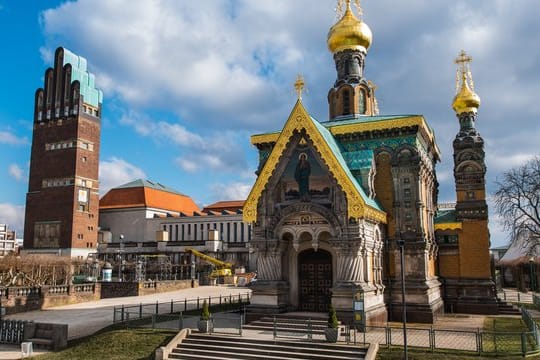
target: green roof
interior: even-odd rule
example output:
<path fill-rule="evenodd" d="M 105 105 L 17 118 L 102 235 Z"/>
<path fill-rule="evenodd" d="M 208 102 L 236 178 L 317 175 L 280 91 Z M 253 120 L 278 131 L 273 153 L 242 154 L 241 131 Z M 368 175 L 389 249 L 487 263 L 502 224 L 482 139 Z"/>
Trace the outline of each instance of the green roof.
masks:
<path fill-rule="evenodd" d="M 402 114 L 404 115 L 378 115 L 374 116 L 356 115 L 347 115 L 341 117 L 337 120 L 322 122 L 321 124 L 327 127 L 331 127 L 341 125 L 348 125 L 353 124 L 370 122 L 391 120 L 396 119 L 400 119 L 418 116 L 422 115 Z"/>
<path fill-rule="evenodd" d="M 140 179 L 138 179 L 133 181 L 119 186 L 114 188 L 115 189 L 135 188 L 144 187 L 167 192 L 179 195 L 186 196 L 186 195 L 179 192 L 171 188 L 157 182 L 155 182 L 148 180 Z"/>
<path fill-rule="evenodd" d="M 84 102 L 97 108 L 102 103 L 103 97 L 102 91 L 95 87 L 95 75 L 87 71 L 87 60 L 83 57 L 77 55 L 65 48 L 63 48 L 64 52 L 64 61 L 62 65 L 71 64 L 72 68 L 72 73 L 71 78 L 72 84 L 75 80 L 80 82 L 80 92 L 83 97 Z"/>
<path fill-rule="evenodd" d="M 353 175 L 346 162 L 341 152 L 341 150 L 338 144 L 335 140 L 333 136 L 326 127 L 325 127 L 315 119 L 310 116 L 311 121 L 315 124 L 315 126 L 318 130 L 328 145 L 335 157 L 346 174 L 355 187 L 358 192 L 361 196 L 366 204 L 380 211 L 384 211 L 377 201 L 367 196 L 364 190 Z"/>
<path fill-rule="evenodd" d="M 373 167 L 373 163 L 374 157 L 373 150 L 369 149 L 367 150 L 363 150 L 347 152 L 341 152 L 346 162 L 348 167 L 352 170 L 359 170 Z"/>
<path fill-rule="evenodd" d="M 456 210 L 454 209 L 440 209 L 436 214 L 434 219 L 434 223 L 436 224 L 441 223 L 452 223 L 457 222 L 456 215 Z"/>

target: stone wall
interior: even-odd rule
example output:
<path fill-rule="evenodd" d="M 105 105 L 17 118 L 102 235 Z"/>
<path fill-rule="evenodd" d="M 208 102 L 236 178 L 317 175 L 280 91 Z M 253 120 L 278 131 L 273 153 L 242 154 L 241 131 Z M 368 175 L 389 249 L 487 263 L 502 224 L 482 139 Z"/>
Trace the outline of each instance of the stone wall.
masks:
<path fill-rule="evenodd" d="M 185 280 L 179 281 L 143 282 L 139 283 L 135 282 L 118 282 L 52 286 L 32 287 L 18 287 L 0 288 L 0 300 L 6 314 L 12 314 L 43 309 L 58 306 L 91 301 L 108 298 L 147 295 L 189 288 L 198 286 L 198 281 Z"/>

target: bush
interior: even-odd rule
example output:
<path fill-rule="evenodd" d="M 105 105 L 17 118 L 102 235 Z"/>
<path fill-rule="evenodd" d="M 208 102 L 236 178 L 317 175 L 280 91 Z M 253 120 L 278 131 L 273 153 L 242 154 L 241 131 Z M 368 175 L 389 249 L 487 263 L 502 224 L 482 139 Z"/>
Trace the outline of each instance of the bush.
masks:
<path fill-rule="evenodd" d="M 200 319 L 203 320 L 209 320 L 210 318 L 210 313 L 208 304 L 206 300 L 204 300 L 202 307 L 202 309 Z"/>
<path fill-rule="evenodd" d="M 330 328 L 334 328 L 334 329 L 338 328 L 338 321 L 336 312 L 333 306 L 331 305 L 329 306 L 328 321 L 328 327 Z"/>

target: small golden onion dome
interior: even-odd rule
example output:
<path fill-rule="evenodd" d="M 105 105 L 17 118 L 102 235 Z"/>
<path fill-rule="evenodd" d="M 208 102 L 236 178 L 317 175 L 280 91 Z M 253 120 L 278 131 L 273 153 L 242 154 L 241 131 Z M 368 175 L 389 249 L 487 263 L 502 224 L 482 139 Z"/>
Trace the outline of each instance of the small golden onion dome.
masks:
<path fill-rule="evenodd" d="M 474 92 L 470 88 L 467 81 L 465 73 L 463 75 L 462 83 L 460 91 L 456 95 L 453 102 L 452 107 L 458 115 L 464 113 L 471 112 L 476 113 L 480 105 L 480 97 Z"/>
<path fill-rule="evenodd" d="M 372 42 L 372 33 L 368 25 L 357 18 L 352 11 L 349 2 L 345 13 L 339 21 L 330 28 L 327 42 L 329 50 L 333 53 L 345 50 L 359 50 L 366 53 Z"/>

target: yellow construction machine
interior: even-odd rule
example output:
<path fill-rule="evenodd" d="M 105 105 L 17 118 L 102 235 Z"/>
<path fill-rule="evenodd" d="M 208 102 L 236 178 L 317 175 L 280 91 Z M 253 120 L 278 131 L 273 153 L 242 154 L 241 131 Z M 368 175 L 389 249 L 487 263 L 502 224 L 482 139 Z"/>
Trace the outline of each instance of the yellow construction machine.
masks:
<path fill-rule="evenodd" d="M 209 277 L 214 278 L 232 276 L 232 264 L 228 262 L 222 261 L 210 256 L 191 248 L 186 248 L 185 251 L 194 255 L 205 261 L 210 263 L 214 265 L 215 269 L 210 273 Z"/>

